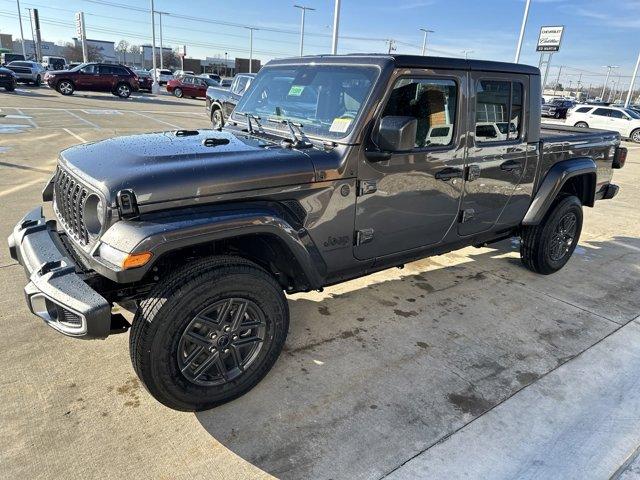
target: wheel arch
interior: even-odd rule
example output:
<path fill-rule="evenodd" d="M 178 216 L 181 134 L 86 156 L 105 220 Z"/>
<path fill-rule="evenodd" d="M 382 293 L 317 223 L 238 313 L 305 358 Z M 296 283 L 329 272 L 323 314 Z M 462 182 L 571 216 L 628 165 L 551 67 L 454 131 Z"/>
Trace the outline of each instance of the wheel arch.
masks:
<path fill-rule="evenodd" d="M 190 214 L 193 216 L 181 216 L 174 221 L 158 223 L 151 221 L 119 221 L 104 234 L 102 241 L 121 251 L 132 253 L 149 251 L 153 254 L 151 262 L 143 267 L 121 272 L 123 276 L 117 280 L 124 282 L 134 282 L 182 264 L 186 261 L 214 254 L 236 255 L 252 261 L 273 274 L 287 292 L 304 291 L 321 288 L 326 272 L 326 264 L 305 229 L 294 225 L 279 212 L 271 210 L 237 210 Z"/>
<path fill-rule="evenodd" d="M 523 220 L 522 225 L 535 225 L 540 223 L 558 195 L 565 193 L 577 196 L 581 201 L 583 205 L 593 207 L 595 200 L 595 194 L 597 179 L 597 167 L 594 160 L 588 157 L 582 157 L 559 162 L 552 166 L 540 183 L 533 200 Z"/>

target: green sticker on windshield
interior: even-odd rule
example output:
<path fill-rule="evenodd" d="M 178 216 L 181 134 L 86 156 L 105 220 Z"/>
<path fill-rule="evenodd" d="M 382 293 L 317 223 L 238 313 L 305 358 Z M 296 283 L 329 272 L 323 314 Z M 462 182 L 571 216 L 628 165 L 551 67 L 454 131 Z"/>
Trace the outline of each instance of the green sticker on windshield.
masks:
<path fill-rule="evenodd" d="M 302 93 L 304 89 L 304 86 L 294 85 L 292 85 L 289 91 L 288 96 L 301 96 Z"/>

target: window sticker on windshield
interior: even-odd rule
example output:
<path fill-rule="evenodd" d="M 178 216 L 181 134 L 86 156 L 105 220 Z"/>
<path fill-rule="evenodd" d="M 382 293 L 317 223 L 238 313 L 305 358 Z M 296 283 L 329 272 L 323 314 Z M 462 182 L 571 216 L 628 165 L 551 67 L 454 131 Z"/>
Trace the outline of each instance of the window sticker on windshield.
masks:
<path fill-rule="evenodd" d="M 301 96 L 302 92 L 303 94 L 304 86 L 296 85 L 292 85 L 289 91 L 288 96 Z"/>
<path fill-rule="evenodd" d="M 351 123 L 353 119 L 351 118 L 335 118 L 332 123 L 329 129 L 330 132 L 344 133 L 348 130 Z"/>

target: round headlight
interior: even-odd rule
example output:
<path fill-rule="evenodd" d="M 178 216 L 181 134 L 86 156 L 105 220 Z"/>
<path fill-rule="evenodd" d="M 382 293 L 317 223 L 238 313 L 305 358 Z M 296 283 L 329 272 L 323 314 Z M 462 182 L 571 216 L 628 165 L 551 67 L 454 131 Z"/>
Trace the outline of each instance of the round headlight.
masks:
<path fill-rule="evenodd" d="M 103 207 L 103 204 L 99 196 L 95 194 L 91 194 L 86 199 L 84 207 L 84 224 L 90 234 L 95 235 L 99 234 L 104 223 L 105 219 L 105 211 Z"/>

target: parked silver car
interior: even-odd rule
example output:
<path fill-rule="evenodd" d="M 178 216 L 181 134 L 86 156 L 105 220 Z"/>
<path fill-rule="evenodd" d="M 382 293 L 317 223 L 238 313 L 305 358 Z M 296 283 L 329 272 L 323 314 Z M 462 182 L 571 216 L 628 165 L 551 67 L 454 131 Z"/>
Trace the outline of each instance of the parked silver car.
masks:
<path fill-rule="evenodd" d="M 45 68 L 39 62 L 16 60 L 7 64 L 6 67 L 15 73 L 19 82 L 32 83 L 37 86 L 41 85 L 44 76 Z"/>

